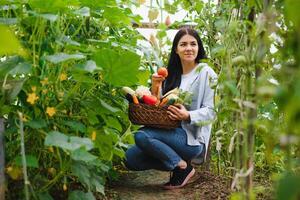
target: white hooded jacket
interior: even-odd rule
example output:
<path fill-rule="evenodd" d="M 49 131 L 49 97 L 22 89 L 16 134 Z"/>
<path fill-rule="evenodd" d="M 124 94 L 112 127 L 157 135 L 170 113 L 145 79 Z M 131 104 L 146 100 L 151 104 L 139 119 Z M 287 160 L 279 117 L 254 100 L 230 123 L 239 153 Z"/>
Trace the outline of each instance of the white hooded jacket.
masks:
<path fill-rule="evenodd" d="M 187 145 L 199 145 L 200 143 L 205 144 L 205 153 L 204 158 L 201 153 L 202 158 L 199 159 L 205 159 L 209 144 L 211 133 L 212 123 L 215 118 L 214 103 L 214 89 L 210 86 L 216 85 L 217 81 L 217 75 L 212 68 L 205 63 L 201 63 L 196 67 L 198 68 L 196 71 L 198 74 L 195 79 L 191 81 L 191 85 L 189 87 L 187 91 L 193 94 L 192 98 L 192 102 L 188 109 L 190 116 L 190 122 L 182 122 L 182 128 L 186 131 L 187 135 Z"/>

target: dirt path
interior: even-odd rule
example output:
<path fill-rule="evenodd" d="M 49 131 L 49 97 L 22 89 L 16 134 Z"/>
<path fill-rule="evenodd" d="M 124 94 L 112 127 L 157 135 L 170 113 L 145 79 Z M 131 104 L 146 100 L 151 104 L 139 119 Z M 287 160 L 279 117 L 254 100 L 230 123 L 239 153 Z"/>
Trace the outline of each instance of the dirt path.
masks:
<path fill-rule="evenodd" d="M 228 199 L 229 193 L 228 186 L 228 182 L 224 177 L 220 177 L 212 174 L 208 172 L 202 172 L 198 169 L 197 172 L 189 183 L 184 189 L 169 190 L 165 190 L 160 186 L 164 183 L 169 179 L 169 173 L 153 170 L 147 170 L 149 171 L 137 172 L 132 172 L 124 173 L 117 182 L 112 183 L 109 187 L 107 200 L 201 200 Z"/>

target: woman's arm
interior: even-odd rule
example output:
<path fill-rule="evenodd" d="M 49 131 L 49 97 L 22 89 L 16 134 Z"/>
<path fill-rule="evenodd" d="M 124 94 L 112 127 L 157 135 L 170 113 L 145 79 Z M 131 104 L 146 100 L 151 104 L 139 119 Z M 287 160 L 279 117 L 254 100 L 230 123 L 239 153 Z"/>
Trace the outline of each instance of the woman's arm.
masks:
<path fill-rule="evenodd" d="M 180 120 L 188 122 L 191 124 L 197 124 L 202 125 L 207 123 L 211 123 L 212 121 L 215 117 L 214 104 L 214 91 L 210 86 L 210 84 L 215 83 L 216 83 L 217 79 L 217 76 L 214 71 L 210 68 L 208 68 L 208 69 L 204 71 L 203 77 L 201 83 L 200 81 L 200 85 L 204 85 L 203 91 L 199 89 L 198 92 L 202 92 L 195 95 L 198 95 L 198 101 L 202 101 L 202 103 L 199 109 L 191 111 L 186 110 L 184 106 L 180 104 L 172 105 L 168 107 L 168 113 L 169 117 L 173 120 Z"/>
<path fill-rule="evenodd" d="M 162 82 L 166 79 L 160 75 L 154 74 L 153 73 L 152 77 L 151 81 L 152 79 L 151 91 L 152 95 L 156 96 L 159 100 L 160 98 L 161 90 L 162 86 Z"/>
<path fill-rule="evenodd" d="M 211 123 L 212 119 L 213 121 L 216 115 L 214 109 L 214 89 L 212 89 L 210 85 L 217 81 L 217 76 L 213 71 L 209 72 L 208 70 L 207 75 L 207 77 L 206 77 L 203 95 L 203 99 L 202 104 L 201 104 L 199 109 L 191 111 L 189 111 L 190 121 L 191 124 L 199 124 Z"/>

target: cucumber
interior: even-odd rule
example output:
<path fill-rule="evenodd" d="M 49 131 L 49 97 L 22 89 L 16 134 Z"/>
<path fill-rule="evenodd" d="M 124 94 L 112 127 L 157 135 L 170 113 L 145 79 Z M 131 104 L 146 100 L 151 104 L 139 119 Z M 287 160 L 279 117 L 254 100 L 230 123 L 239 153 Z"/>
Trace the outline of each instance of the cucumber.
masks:
<path fill-rule="evenodd" d="M 125 95 L 128 94 L 132 95 L 130 96 L 135 95 L 135 91 L 129 87 L 126 87 L 126 86 L 122 88 L 122 92 L 123 91 Z"/>

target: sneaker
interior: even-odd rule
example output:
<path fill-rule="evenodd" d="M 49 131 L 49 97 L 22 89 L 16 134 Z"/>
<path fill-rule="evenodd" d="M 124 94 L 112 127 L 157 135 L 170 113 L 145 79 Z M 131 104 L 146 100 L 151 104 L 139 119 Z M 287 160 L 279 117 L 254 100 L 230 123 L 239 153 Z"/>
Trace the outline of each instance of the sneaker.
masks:
<path fill-rule="evenodd" d="M 195 169 L 189 164 L 188 165 L 185 169 L 181 169 L 177 167 L 173 170 L 173 173 L 170 179 L 170 181 L 163 185 L 163 188 L 166 189 L 175 189 L 180 188 L 185 186 L 190 179 L 195 173 Z"/>

